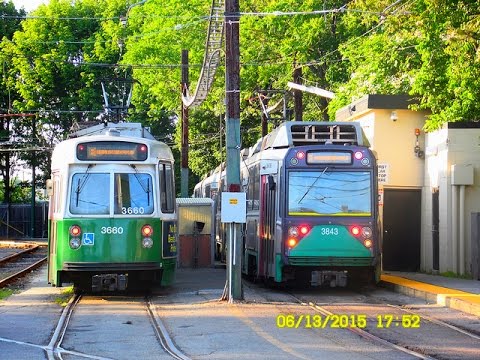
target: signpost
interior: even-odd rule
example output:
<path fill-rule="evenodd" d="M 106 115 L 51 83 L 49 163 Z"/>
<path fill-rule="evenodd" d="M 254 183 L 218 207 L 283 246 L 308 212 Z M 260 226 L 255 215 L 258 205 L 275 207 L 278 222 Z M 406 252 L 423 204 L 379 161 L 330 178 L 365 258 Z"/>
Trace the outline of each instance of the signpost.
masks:
<path fill-rule="evenodd" d="M 227 223 L 228 234 L 227 255 L 228 294 L 229 301 L 243 299 L 243 290 L 241 284 L 241 257 L 242 245 L 240 240 L 237 235 L 237 228 L 239 224 L 246 223 L 246 194 L 242 192 L 223 192 L 221 199 L 221 223 Z"/>

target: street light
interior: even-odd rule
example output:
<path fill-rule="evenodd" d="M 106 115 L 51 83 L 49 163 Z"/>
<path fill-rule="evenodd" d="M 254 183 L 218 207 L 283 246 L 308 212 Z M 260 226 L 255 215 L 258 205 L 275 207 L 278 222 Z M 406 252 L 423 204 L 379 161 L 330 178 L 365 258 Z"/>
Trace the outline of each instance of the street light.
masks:
<path fill-rule="evenodd" d="M 125 16 L 120 16 L 119 19 L 123 27 L 126 27 L 130 10 L 134 7 L 140 5 L 144 4 L 144 3 L 149 0 L 143 0 L 139 2 L 131 5 L 128 8 Z"/>

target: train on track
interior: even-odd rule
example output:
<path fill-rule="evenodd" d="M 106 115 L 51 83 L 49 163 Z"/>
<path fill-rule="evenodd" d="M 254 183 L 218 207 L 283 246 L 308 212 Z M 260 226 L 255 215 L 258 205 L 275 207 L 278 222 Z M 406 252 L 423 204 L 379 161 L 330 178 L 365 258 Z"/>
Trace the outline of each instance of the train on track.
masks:
<path fill-rule="evenodd" d="M 291 282 L 315 285 L 346 286 L 347 281 L 357 283 L 374 283 L 379 281 L 381 270 L 381 237 L 378 210 L 378 188 L 376 155 L 369 147 L 368 141 L 358 123 L 324 122 L 285 122 L 259 140 L 254 146 L 242 150 L 240 171 L 242 191 L 246 193 L 247 205 L 246 223 L 242 232 L 242 272 L 249 276 L 278 284 Z M 224 166 L 220 165 L 194 187 L 194 197 L 209 197 L 215 200 L 217 259 L 225 260 L 226 227 L 221 222 L 221 192 L 226 191 Z"/>
<path fill-rule="evenodd" d="M 48 282 L 54 286 L 61 286 L 65 283 L 73 283 L 74 288 L 89 291 L 113 291 L 147 287 L 153 284 L 169 285 L 173 281 L 177 255 L 176 234 L 176 212 L 173 155 L 169 147 L 152 136 L 147 129 L 136 123 L 107 123 L 80 130 L 71 135 L 71 139 L 60 142 L 53 151 L 51 179 L 46 182 L 50 199 L 48 235 Z"/>

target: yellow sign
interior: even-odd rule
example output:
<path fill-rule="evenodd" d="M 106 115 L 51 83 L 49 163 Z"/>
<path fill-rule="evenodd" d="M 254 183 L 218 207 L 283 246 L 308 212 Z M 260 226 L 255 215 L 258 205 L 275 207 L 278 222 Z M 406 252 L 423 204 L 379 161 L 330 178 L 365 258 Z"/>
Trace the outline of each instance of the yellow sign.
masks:
<path fill-rule="evenodd" d="M 234 198 L 230 198 L 232 199 L 229 199 L 229 203 L 232 205 L 237 205 L 238 203 L 238 199 Z"/>

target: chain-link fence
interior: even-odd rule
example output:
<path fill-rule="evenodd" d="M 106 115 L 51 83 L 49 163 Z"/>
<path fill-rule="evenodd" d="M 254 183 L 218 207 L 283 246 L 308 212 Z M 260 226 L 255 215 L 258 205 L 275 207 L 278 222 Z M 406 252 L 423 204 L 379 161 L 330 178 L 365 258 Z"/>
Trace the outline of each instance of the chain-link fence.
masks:
<path fill-rule="evenodd" d="M 5 239 L 39 238 L 47 238 L 48 223 L 48 202 L 37 202 L 35 206 L 35 220 L 33 225 L 32 222 L 32 209 L 31 204 L 0 204 L 0 238 Z"/>

